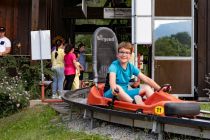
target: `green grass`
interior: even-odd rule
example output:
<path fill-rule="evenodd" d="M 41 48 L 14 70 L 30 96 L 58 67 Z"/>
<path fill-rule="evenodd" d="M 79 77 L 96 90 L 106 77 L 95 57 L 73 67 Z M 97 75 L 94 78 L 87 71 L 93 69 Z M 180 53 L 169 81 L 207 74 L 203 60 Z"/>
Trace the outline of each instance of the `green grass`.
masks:
<path fill-rule="evenodd" d="M 210 103 L 201 103 L 200 106 L 201 110 L 210 111 Z M 210 114 L 202 114 L 206 117 L 210 117 Z"/>
<path fill-rule="evenodd" d="M 104 137 L 97 135 L 88 135 L 82 132 L 73 132 L 68 129 L 65 128 L 60 122 L 60 118 L 57 116 L 55 111 L 48 106 L 34 106 L 36 107 L 24 109 L 20 112 L 5 118 L 0 119 L 0 140 L 74 140 L 102 140 L 109 139 Z M 201 109 L 204 110 L 210 111 L 210 103 L 201 103 Z"/>
<path fill-rule="evenodd" d="M 210 111 L 210 103 L 202 103 L 200 104 L 201 110 L 203 110 Z"/>
<path fill-rule="evenodd" d="M 60 119 L 56 114 L 56 112 L 48 106 L 37 106 L 32 108 L 28 108 L 20 112 L 8 117 L 0 119 L 0 140 L 74 140 L 102 140 L 109 139 L 98 135 L 88 135 L 82 132 L 72 132 L 64 127 L 63 125 L 59 125 Z M 53 119 L 53 124 L 52 122 Z"/>

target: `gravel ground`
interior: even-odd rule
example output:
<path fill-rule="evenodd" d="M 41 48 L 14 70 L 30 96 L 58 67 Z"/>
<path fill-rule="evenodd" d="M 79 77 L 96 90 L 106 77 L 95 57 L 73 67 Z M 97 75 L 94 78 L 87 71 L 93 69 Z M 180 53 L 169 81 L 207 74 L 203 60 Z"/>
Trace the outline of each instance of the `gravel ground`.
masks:
<path fill-rule="evenodd" d="M 89 117 L 83 117 L 84 113 L 85 112 L 79 109 L 73 110 L 72 117 L 71 121 L 70 119 L 69 112 L 69 108 L 68 104 L 61 103 L 59 104 L 55 104 L 55 106 L 50 106 L 55 109 L 60 115 L 62 119 L 62 122 L 57 125 L 62 124 L 63 124 L 68 128 L 75 131 L 82 131 L 87 133 L 88 134 L 97 134 L 102 135 L 110 139 L 117 140 L 157 140 L 157 134 L 152 133 L 151 131 L 146 129 L 134 128 L 117 124 L 115 124 L 99 120 L 96 120 L 94 124 L 95 124 L 95 128 L 91 129 L 90 121 L 91 121 Z M 165 139 L 168 140 L 204 140 L 204 139 L 187 136 L 172 134 L 166 134 L 165 132 Z"/>
<path fill-rule="evenodd" d="M 99 134 L 112 139 L 115 140 L 155 140 L 157 139 L 157 135 L 153 134 L 147 130 L 139 129 L 121 125 L 117 124 L 110 123 L 98 120 L 95 123 L 96 127 L 92 129 L 90 127 L 90 119 L 88 118 L 83 118 L 83 115 L 81 114 L 75 113 L 72 115 L 72 119 L 71 122 L 68 115 L 62 115 L 62 119 L 64 124 L 70 129 L 76 131 L 83 131 L 89 134 Z"/>

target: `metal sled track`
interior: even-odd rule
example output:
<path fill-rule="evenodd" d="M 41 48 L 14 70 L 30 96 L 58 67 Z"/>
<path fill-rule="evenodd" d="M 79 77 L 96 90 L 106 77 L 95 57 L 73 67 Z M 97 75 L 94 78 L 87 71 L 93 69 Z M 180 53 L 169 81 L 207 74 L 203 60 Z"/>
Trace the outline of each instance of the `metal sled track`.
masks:
<path fill-rule="evenodd" d="M 77 107 L 82 108 L 90 112 L 91 118 L 90 127 L 93 128 L 93 125 L 94 119 L 98 119 L 114 123 L 130 126 L 139 128 L 143 128 L 150 129 L 154 132 L 158 134 L 158 139 L 163 139 L 164 132 L 166 132 L 185 135 L 197 137 L 202 138 L 209 138 L 210 140 L 210 119 L 209 117 L 205 117 L 201 115 L 197 116 L 194 118 L 187 118 L 181 117 L 182 118 L 173 117 L 162 117 L 153 115 L 139 114 L 138 114 L 134 112 L 123 111 L 112 109 L 105 108 L 97 106 L 93 106 L 86 104 L 86 97 L 88 92 L 90 88 L 86 88 L 82 89 L 78 89 L 80 90 L 66 92 L 63 97 L 63 100 L 68 103 L 69 103 L 71 107 Z"/>

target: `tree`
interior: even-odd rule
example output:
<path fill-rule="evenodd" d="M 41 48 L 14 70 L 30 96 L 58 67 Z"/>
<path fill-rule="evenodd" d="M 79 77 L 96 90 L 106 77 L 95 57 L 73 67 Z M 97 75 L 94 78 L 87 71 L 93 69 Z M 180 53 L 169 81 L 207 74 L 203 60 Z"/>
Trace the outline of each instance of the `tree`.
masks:
<path fill-rule="evenodd" d="M 180 32 L 174 35 L 168 36 L 166 36 L 162 37 L 155 41 L 155 55 L 158 56 L 190 56 L 191 54 L 191 38 L 187 32 Z"/>

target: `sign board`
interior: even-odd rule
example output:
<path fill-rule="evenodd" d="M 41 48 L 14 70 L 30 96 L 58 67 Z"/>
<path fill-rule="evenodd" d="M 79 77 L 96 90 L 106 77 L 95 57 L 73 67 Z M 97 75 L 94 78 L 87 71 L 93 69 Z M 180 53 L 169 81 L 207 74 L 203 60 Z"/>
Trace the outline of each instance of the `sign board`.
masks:
<path fill-rule="evenodd" d="M 40 31 L 31 31 L 31 54 L 32 58 L 30 59 L 34 60 L 38 60 L 51 59 L 51 43 L 50 30 L 44 30 Z"/>
<path fill-rule="evenodd" d="M 106 27 L 98 27 L 94 33 L 93 38 L 93 64 L 94 78 L 94 82 L 105 82 L 108 70 L 108 68 L 113 61 L 117 59 L 116 56 L 117 52 L 118 42 L 117 38 L 114 32 L 110 29 Z"/>
<path fill-rule="evenodd" d="M 130 19 L 131 17 L 131 8 L 104 8 L 104 19 Z"/>

